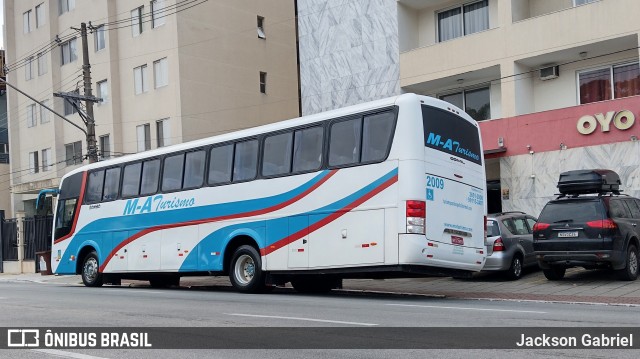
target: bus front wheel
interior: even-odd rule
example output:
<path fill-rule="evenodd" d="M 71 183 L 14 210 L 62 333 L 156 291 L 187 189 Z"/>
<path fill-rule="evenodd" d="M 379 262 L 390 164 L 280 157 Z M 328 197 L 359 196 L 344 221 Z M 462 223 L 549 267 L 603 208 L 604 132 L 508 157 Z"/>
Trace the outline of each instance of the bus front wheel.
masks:
<path fill-rule="evenodd" d="M 232 257 L 229 270 L 229 277 L 232 285 L 239 291 L 247 293 L 263 293 L 269 291 L 270 287 L 266 286 L 265 281 L 265 274 L 261 268 L 261 258 L 259 253 L 254 247 L 247 245 L 243 245 L 236 249 Z"/>
<path fill-rule="evenodd" d="M 99 263 L 97 254 L 94 250 L 86 256 L 83 262 L 81 274 L 84 285 L 88 287 L 97 287 L 102 286 L 103 282 L 103 278 L 102 273 L 99 272 Z"/>

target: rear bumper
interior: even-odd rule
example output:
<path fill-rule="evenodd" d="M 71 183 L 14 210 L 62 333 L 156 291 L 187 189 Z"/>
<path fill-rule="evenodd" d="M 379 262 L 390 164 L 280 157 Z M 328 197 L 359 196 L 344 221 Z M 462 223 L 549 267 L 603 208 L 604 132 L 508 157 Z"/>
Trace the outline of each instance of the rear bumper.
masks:
<path fill-rule="evenodd" d="M 610 266 L 614 269 L 622 269 L 625 265 L 625 253 L 620 251 L 606 250 L 600 250 L 596 251 L 572 251 L 552 252 L 536 251 L 535 253 L 539 266 L 543 269 L 547 269 L 551 267 L 559 267 L 594 266 Z"/>
<path fill-rule="evenodd" d="M 504 271 L 510 268 L 513 255 L 510 253 L 499 251 L 498 252 L 494 252 L 486 257 L 486 261 L 484 267 L 481 269 L 484 271 Z"/>

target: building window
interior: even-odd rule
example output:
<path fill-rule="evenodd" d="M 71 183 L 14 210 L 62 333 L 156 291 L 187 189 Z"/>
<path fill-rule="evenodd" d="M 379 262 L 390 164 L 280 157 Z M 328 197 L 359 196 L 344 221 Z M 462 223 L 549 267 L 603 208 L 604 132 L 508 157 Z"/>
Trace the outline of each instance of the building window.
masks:
<path fill-rule="evenodd" d="M 32 104 L 27 106 L 27 114 L 26 112 L 27 120 L 27 126 L 29 127 L 33 127 L 37 125 L 36 110 L 36 108 L 35 104 Z"/>
<path fill-rule="evenodd" d="M 62 65 L 68 64 L 68 63 L 76 61 L 77 57 L 76 39 L 74 38 L 66 42 L 61 44 L 61 51 Z"/>
<path fill-rule="evenodd" d="M 44 7 L 44 3 L 40 3 L 42 4 L 37 5 L 35 9 L 36 15 L 36 28 L 40 28 L 42 26 L 46 23 L 45 11 Z"/>
<path fill-rule="evenodd" d="M 30 57 L 26 59 L 25 70 L 25 80 L 30 80 L 34 78 L 34 61 L 33 57 Z"/>
<path fill-rule="evenodd" d="M 614 65 L 603 68 L 578 72 L 579 93 L 580 104 L 584 104 L 601 101 L 638 95 L 640 95 L 640 68 L 638 63 L 629 63 L 625 64 Z"/>
<path fill-rule="evenodd" d="M 484 0 L 464 5 L 443 11 L 437 12 L 438 24 L 438 41 L 440 42 L 475 33 L 489 28 L 489 23 L 488 0 Z"/>
<path fill-rule="evenodd" d="M 44 53 L 39 53 L 37 54 L 38 74 L 39 76 L 43 75 L 47 73 L 47 61 L 46 54 Z"/>
<path fill-rule="evenodd" d="M 140 125 L 136 127 L 137 143 L 137 151 L 140 152 L 152 149 L 151 148 L 150 131 L 150 124 L 143 124 L 145 125 Z"/>
<path fill-rule="evenodd" d="M 464 90 L 461 92 L 453 93 L 439 96 L 439 99 L 446 101 L 464 110 L 473 118 L 477 121 L 483 121 L 491 118 L 490 103 L 490 90 L 488 86 L 483 88 L 468 90 Z"/>
<path fill-rule="evenodd" d="M 59 0 L 59 15 L 61 15 L 74 9 L 75 7 L 75 0 Z"/>
<path fill-rule="evenodd" d="M 44 149 L 40 152 L 42 152 L 42 171 L 44 172 L 49 171 L 51 170 L 52 162 L 52 153 L 50 148 L 46 149 Z"/>
<path fill-rule="evenodd" d="M 71 103 L 69 100 L 65 99 L 63 99 L 64 103 L 64 115 L 71 115 L 77 113 L 77 110 L 75 106 L 71 104 Z M 75 90 L 74 93 L 79 94 L 79 90 Z"/>
<path fill-rule="evenodd" d="M 155 88 L 162 87 L 168 85 L 168 66 L 167 57 L 153 62 L 154 70 L 154 76 Z"/>
<path fill-rule="evenodd" d="M 37 151 L 33 152 L 29 152 L 29 172 L 33 174 L 33 173 L 37 173 L 39 172 L 39 168 L 38 153 Z"/>
<path fill-rule="evenodd" d="M 265 72 L 260 72 L 260 92 L 264 94 L 266 94 L 266 83 L 267 73 Z"/>
<path fill-rule="evenodd" d="M 148 77 L 147 64 L 134 68 L 134 80 L 135 94 L 140 94 L 148 91 Z"/>
<path fill-rule="evenodd" d="M 135 9 L 131 11 L 131 20 L 132 36 L 136 37 L 136 36 L 140 35 L 143 31 L 143 12 L 144 6 Z"/>
<path fill-rule="evenodd" d="M 40 108 L 40 122 L 41 124 L 48 123 L 50 120 L 49 110 L 41 105 Z M 48 100 L 43 100 L 42 103 L 43 104 L 48 107 L 50 106 L 49 104 L 49 100 L 47 99 Z"/>
<path fill-rule="evenodd" d="M 264 29 L 264 17 L 258 16 L 257 17 L 257 28 L 258 38 L 265 39 L 266 37 Z"/>
<path fill-rule="evenodd" d="M 108 135 L 104 135 L 99 137 L 100 155 L 103 159 L 107 159 L 111 157 L 110 140 L 110 136 Z"/>
<path fill-rule="evenodd" d="M 106 32 L 105 27 L 106 26 L 102 25 L 97 27 L 94 34 L 95 50 L 96 52 L 105 48 L 106 46 Z"/>
<path fill-rule="evenodd" d="M 109 95 L 108 84 L 107 80 L 102 80 L 104 81 L 98 81 L 96 85 L 97 97 L 102 99 L 102 101 L 97 103 L 98 106 L 108 103 L 109 99 Z"/>
<path fill-rule="evenodd" d="M 165 9 L 164 0 L 155 0 L 150 2 L 151 8 L 151 15 L 152 13 L 151 24 L 152 28 L 156 28 L 165 24 L 165 13 L 164 15 Z"/>
<path fill-rule="evenodd" d="M 169 119 L 167 118 L 165 119 L 159 120 L 156 122 L 157 138 L 157 147 L 162 147 L 170 145 L 170 134 Z"/>
<path fill-rule="evenodd" d="M 30 10 L 29 10 L 24 13 L 23 14 L 23 33 L 27 34 L 27 33 L 31 32 L 31 16 L 32 11 Z"/>
<path fill-rule="evenodd" d="M 83 159 L 82 150 L 82 141 L 78 141 L 65 145 L 65 151 L 66 165 L 68 166 L 70 165 L 81 164 Z"/>

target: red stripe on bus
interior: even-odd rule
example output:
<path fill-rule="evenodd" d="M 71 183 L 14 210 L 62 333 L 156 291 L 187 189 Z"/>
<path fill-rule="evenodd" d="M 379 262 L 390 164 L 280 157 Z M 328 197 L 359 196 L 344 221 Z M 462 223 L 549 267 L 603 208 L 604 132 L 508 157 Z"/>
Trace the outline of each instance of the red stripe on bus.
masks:
<path fill-rule="evenodd" d="M 334 221 L 353 209 L 365 202 L 398 181 L 398 176 L 396 175 L 389 179 L 368 193 L 342 208 L 310 226 L 282 239 L 260 250 L 262 256 L 267 255 L 301 238 L 317 230 Z"/>
<path fill-rule="evenodd" d="M 81 189 L 77 205 L 76 203 L 77 209 L 74 218 L 71 230 L 68 234 L 54 241 L 54 244 L 57 244 L 69 238 L 74 234 L 82 205 L 85 190 L 85 186 L 87 177 L 87 172 L 84 171 L 81 185 Z"/>
<path fill-rule="evenodd" d="M 250 217 L 269 213 L 281 209 L 294 203 L 305 197 L 323 184 L 339 170 L 331 170 L 328 174 L 308 189 L 296 196 L 286 201 L 276 205 L 262 209 L 241 213 L 191 221 L 172 224 L 160 225 L 143 230 L 122 242 L 110 252 L 105 261 L 99 268 L 99 272 L 103 272 L 112 257 L 123 247 L 137 239 L 147 234 L 161 230 L 201 224 L 210 223 L 226 220 Z"/>

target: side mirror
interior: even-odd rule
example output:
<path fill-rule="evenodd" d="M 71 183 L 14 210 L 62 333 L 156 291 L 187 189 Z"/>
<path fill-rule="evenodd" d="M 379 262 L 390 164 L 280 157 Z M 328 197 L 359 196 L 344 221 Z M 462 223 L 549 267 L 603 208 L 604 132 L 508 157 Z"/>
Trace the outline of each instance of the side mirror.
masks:
<path fill-rule="evenodd" d="M 50 194 L 53 196 L 57 196 L 59 192 L 58 189 L 44 189 L 39 192 L 37 197 L 36 200 L 36 211 L 42 210 L 44 208 L 45 204 L 45 200 L 47 195 Z"/>

